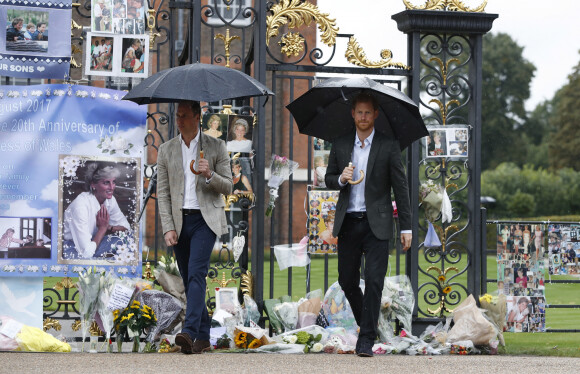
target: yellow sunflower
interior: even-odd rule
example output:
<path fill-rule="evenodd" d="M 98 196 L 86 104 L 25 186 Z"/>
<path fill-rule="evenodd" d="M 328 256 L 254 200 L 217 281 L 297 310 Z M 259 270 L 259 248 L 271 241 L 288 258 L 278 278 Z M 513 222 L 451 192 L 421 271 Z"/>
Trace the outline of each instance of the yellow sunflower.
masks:
<path fill-rule="evenodd" d="M 262 345 L 260 340 L 258 339 L 253 339 L 248 346 L 249 349 L 254 349 L 260 347 Z"/>
<path fill-rule="evenodd" d="M 451 287 L 449 286 L 445 286 L 447 287 L 443 288 L 442 292 L 445 294 L 447 294 L 451 292 Z"/>
<path fill-rule="evenodd" d="M 234 338 L 234 343 L 235 341 L 236 346 L 243 347 L 246 345 L 247 341 L 247 334 L 243 332 L 240 331 Z"/>
<path fill-rule="evenodd" d="M 439 275 L 438 277 L 438 281 L 440 282 L 444 282 L 446 279 L 445 275 Z"/>

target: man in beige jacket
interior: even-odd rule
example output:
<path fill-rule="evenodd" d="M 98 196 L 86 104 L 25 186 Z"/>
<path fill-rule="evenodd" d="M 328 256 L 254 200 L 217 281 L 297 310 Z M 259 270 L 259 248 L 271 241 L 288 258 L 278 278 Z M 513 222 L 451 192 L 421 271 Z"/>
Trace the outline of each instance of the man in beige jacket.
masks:
<path fill-rule="evenodd" d="M 205 305 L 206 277 L 209 267 L 210 258 L 216 238 L 228 232 L 222 196 L 231 194 L 233 186 L 229 158 L 224 141 L 203 134 L 199 129 L 201 111 L 199 102 L 183 101 L 178 104 L 176 120 L 180 135 L 162 144 L 159 149 L 157 164 L 157 194 L 162 227 L 166 246 L 173 246 L 180 272 L 184 283 L 187 301 L 186 314 L 182 330 L 176 337 L 175 341 L 184 354 L 199 353 L 210 349 L 209 336 L 211 322 Z M 189 166 L 193 163 L 193 168 L 200 174 L 194 174 Z M 203 149 L 203 157 L 199 156 Z"/>

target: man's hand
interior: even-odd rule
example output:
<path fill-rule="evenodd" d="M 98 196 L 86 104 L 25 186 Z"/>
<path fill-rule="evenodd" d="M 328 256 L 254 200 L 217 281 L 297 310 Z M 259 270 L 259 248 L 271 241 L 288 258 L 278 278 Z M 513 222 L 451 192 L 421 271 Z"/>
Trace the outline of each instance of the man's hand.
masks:
<path fill-rule="evenodd" d="M 401 243 L 403 247 L 403 251 L 407 251 L 411 246 L 412 238 L 412 234 L 410 233 L 405 233 L 401 234 Z"/>
<path fill-rule="evenodd" d="M 211 177 L 211 169 L 210 169 L 208 160 L 203 158 L 200 158 L 197 162 L 197 171 L 201 173 L 207 180 Z"/>
<path fill-rule="evenodd" d="M 171 230 L 171 231 L 166 232 L 164 236 L 165 242 L 167 246 L 172 246 L 177 245 L 178 241 L 177 238 L 178 240 L 177 234 L 175 230 Z"/>
<path fill-rule="evenodd" d="M 96 218 L 96 224 L 98 229 L 101 230 L 107 231 L 109 224 L 109 214 L 104 204 L 102 204 L 100 209 L 97 213 Z"/>
<path fill-rule="evenodd" d="M 342 184 L 346 184 L 348 181 L 352 180 L 353 175 L 355 167 L 356 166 L 348 166 L 346 167 L 345 167 L 340 177 L 340 181 Z"/>

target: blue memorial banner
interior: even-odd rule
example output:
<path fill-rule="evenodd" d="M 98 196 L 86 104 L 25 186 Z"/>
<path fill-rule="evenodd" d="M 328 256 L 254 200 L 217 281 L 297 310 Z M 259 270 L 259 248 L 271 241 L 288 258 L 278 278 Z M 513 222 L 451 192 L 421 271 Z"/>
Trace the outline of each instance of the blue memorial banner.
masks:
<path fill-rule="evenodd" d="M 0 0 L 0 29 L 0 39 L 6 42 L 0 43 L 0 76 L 8 76 L 22 78 L 49 78 L 64 79 L 69 73 L 71 50 L 71 31 L 70 31 L 72 8 L 72 0 L 38 0 L 33 2 L 25 0 Z"/>
<path fill-rule="evenodd" d="M 141 242 L 138 218 L 142 194 L 141 168 L 146 130 L 146 107 L 120 99 L 127 93 L 104 88 L 64 85 L 0 86 L 0 210 L 0 276 L 53 276 L 74 275 L 85 268 L 95 266 L 100 270 L 113 270 L 120 275 L 137 276 L 141 274 Z"/>

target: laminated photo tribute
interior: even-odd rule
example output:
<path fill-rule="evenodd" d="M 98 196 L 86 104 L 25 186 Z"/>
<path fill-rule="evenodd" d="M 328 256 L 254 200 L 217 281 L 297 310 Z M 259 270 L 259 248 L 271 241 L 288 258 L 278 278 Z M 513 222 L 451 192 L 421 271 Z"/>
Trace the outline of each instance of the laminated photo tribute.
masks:
<path fill-rule="evenodd" d="M 506 295 L 507 302 L 506 331 L 513 332 L 545 332 L 545 276 L 548 269 L 548 255 L 545 245 L 546 225 L 511 223 L 502 223 L 497 225 L 497 265 L 498 293 Z"/>
<path fill-rule="evenodd" d="M 308 192 L 308 253 L 329 254 L 337 253 L 337 238 L 332 235 L 336 210 L 336 204 L 338 200 L 339 191 L 320 190 L 313 190 Z"/>
<path fill-rule="evenodd" d="M 47 0 L 30 1 L 24 0 L 0 0 L 0 23 L 5 26 L 0 28 L 0 37 L 4 42 L 0 44 L 0 76 L 7 76 L 19 78 L 45 78 L 64 79 L 69 73 L 71 54 L 71 18 L 72 0 L 51 1 Z"/>

